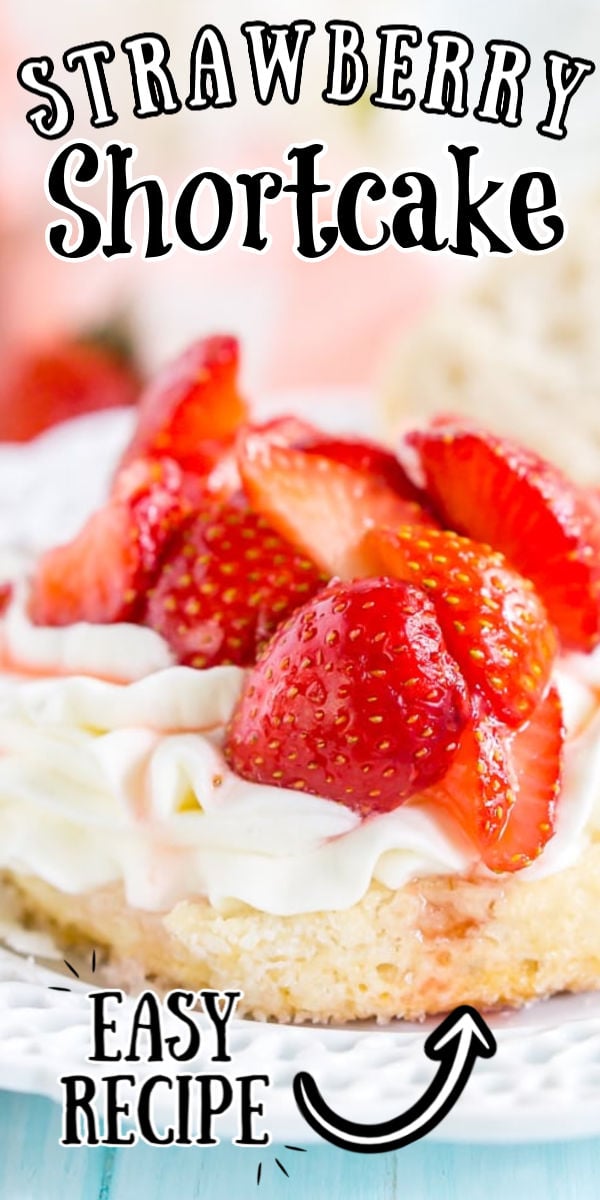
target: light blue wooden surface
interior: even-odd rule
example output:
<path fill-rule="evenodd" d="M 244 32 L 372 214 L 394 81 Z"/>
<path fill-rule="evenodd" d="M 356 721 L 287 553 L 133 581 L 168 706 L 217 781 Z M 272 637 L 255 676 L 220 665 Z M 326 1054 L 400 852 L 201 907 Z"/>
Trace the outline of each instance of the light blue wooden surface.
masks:
<path fill-rule="evenodd" d="M 211 1150 L 163 1150 L 142 1146 L 117 1151 L 100 1149 L 65 1150 L 59 1146 L 59 1108 L 44 1100 L 0 1092 L 0 1200 L 178 1200 L 304 1200 L 596 1200 L 600 1192 L 600 1141 L 590 1140 L 546 1146 L 494 1147 L 450 1147 L 424 1141 L 392 1155 L 371 1158 L 353 1155 L 324 1146 L 310 1147 L 305 1155 L 274 1147 L 256 1152 L 223 1145 Z M 287 1180 L 274 1163 L 277 1155 L 290 1170 Z M 260 1157 L 264 1165 L 260 1189 L 256 1185 L 256 1168 Z"/>

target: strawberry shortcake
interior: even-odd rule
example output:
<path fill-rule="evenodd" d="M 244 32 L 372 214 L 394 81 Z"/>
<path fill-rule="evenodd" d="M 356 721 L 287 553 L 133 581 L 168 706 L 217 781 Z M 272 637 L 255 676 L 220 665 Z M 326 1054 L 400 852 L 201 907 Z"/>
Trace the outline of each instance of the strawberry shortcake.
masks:
<path fill-rule="evenodd" d="M 0 586 L 0 869 L 22 899 L 25 920 L 51 927 L 64 944 L 94 944 L 125 983 L 142 977 L 166 986 L 239 987 L 245 995 L 240 1010 L 259 1018 L 324 1021 L 423 1016 L 466 1002 L 488 1008 L 600 985 L 600 599 L 600 501 L 533 453 L 464 419 L 445 417 L 407 434 L 394 450 L 360 439 L 329 434 L 292 416 L 253 422 L 237 385 L 237 344 L 222 336 L 195 344 L 147 387 L 139 406 L 135 431 L 115 470 L 110 494 L 72 540 L 2 571 Z"/>

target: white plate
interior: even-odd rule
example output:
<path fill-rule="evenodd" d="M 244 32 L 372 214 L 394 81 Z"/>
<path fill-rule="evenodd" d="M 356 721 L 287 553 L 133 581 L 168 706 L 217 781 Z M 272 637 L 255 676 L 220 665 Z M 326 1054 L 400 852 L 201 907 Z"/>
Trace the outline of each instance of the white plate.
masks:
<path fill-rule="evenodd" d="M 543 1140 L 600 1134 L 600 995 L 555 998 L 518 1013 L 489 1018 L 499 1044 L 493 1059 L 479 1059 L 460 1102 L 432 1136 L 444 1141 L 493 1142 Z M 234 1074 L 267 1073 L 271 1080 L 263 1121 L 275 1140 L 306 1143 L 315 1137 L 295 1108 L 291 1083 L 299 1069 L 310 1070 L 333 1109 L 357 1121 L 386 1119 L 410 1106 L 424 1090 L 436 1069 L 423 1053 L 423 1041 L 432 1024 L 357 1025 L 340 1028 L 277 1026 L 242 1020 L 235 1023 L 232 1046 Z M 0 512 L 4 539 L 9 530 L 11 544 L 38 548 L 69 536 L 100 499 L 131 422 L 131 413 L 118 412 L 86 417 L 40 439 L 33 448 L 0 448 Z M 0 947 L 0 1087 L 61 1098 L 59 1076 L 93 1070 L 85 1061 L 89 1046 L 89 987 L 6 948 Z M 368 405 L 343 393 L 327 395 L 327 423 L 339 428 L 368 426 Z M 315 412 L 314 397 L 305 396 L 289 405 L 296 411 Z M 223 1069 L 202 1061 L 185 1067 L 193 1073 Z M 224 1116 L 218 1128 L 222 1137 L 233 1135 Z M 70 489 L 64 490 L 64 461 L 69 461 Z M 70 993 L 48 990 L 56 984 L 73 987 Z M 275 401 L 265 407 L 274 411 L 286 405 Z"/>
<path fill-rule="evenodd" d="M 499 1045 L 495 1058 L 478 1060 L 465 1090 L 454 1110 L 430 1136 L 439 1140 L 471 1142 L 518 1142 L 600 1135 L 600 995 L 561 997 L 537 1004 L 519 1014 L 502 1014 L 488 1018 Z M 240 1020 L 233 1024 L 228 1045 L 233 1060 L 229 1066 L 211 1064 L 208 1055 L 184 1066 L 186 1073 L 268 1074 L 270 1080 L 261 1127 L 270 1131 L 273 1141 L 306 1144 L 316 1137 L 298 1113 L 293 1099 L 292 1080 L 298 1070 L 310 1070 L 332 1109 L 358 1121 L 384 1120 L 405 1110 L 423 1093 L 436 1068 L 423 1054 L 423 1042 L 435 1021 L 422 1026 L 403 1023 L 332 1028 L 273 1025 Z M 86 996 L 92 987 L 0 948 L 0 1088 L 39 1093 L 58 1100 L 62 1097 L 59 1076 L 84 1073 L 100 1077 L 124 1068 L 86 1064 L 90 1046 L 90 1006 Z M 235 1137 L 235 1124 L 223 1115 L 216 1131 L 221 1138 Z M 141 1066 L 137 1074 L 170 1073 L 169 1064 Z M 51 984 L 72 987 L 69 993 L 50 991 Z M 127 1029 L 125 1009 L 119 1017 L 120 1028 Z M 169 1116 L 159 1108 L 159 1117 Z"/>

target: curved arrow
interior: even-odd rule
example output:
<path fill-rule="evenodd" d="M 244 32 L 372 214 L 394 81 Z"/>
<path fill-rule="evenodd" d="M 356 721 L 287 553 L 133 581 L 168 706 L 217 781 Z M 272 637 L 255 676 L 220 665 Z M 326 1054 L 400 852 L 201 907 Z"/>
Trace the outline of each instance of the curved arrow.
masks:
<path fill-rule="evenodd" d="M 469 1005 L 458 1006 L 429 1036 L 424 1043 L 425 1055 L 440 1064 L 434 1078 L 421 1098 L 404 1113 L 385 1121 L 372 1124 L 358 1123 L 342 1117 L 331 1109 L 324 1100 L 312 1075 L 307 1072 L 298 1072 L 293 1081 L 294 1097 L 300 1113 L 319 1136 L 340 1148 L 360 1153 L 380 1153 L 398 1149 L 423 1137 L 441 1122 L 457 1102 L 465 1087 L 478 1057 L 489 1058 L 496 1054 L 497 1045 L 491 1030 L 477 1011 Z"/>

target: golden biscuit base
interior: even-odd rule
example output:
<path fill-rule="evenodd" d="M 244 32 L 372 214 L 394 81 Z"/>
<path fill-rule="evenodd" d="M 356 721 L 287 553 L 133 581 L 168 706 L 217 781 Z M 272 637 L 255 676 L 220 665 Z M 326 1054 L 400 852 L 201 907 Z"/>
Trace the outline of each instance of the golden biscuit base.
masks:
<path fill-rule="evenodd" d="M 346 1022 L 357 1019 L 418 1018 L 447 1011 L 461 1002 L 485 1009 L 518 1005 L 563 991 L 580 991 L 600 987 L 600 840 L 584 850 L 576 866 L 532 883 L 506 874 L 490 881 L 453 875 L 420 878 L 395 891 L 374 882 L 360 902 L 348 909 L 277 917 L 238 903 L 221 912 L 202 899 L 181 901 L 167 914 L 150 913 L 126 906 L 121 887 L 113 886 L 83 895 L 67 895 L 33 876 L 9 876 L 23 899 L 27 915 L 34 924 L 53 927 L 65 945 L 92 945 L 107 952 L 112 978 L 118 981 L 121 970 L 125 989 L 133 971 L 163 987 L 240 988 L 244 994 L 238 1013 L 283 1022 Z"/>

